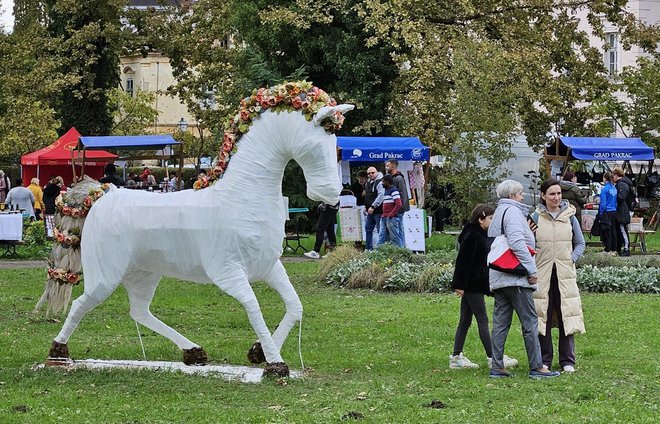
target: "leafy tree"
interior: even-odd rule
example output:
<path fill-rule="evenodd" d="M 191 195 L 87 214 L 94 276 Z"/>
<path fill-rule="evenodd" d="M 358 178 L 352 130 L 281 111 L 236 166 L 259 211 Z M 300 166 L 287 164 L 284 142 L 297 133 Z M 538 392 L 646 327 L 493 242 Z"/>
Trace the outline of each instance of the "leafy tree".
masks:
<path fill-rule="evenodd" d="M 531 145 L 540 146 L 548 140 L 548 133 L 553 129 L 574 134 L 596 134 L 600 129 L 592 123 L 597 114 L 590 102 L 608 93 L 610 89 L 600 53 L 589 45 L 587 34 L 579 30 L 577 18 L 571 12 L 576 8 L 586 8 L 588 20 L 597 34 L 603 35 L 603 17 L 618 26 L 626 43 L 635 43 L 646 49 L 654 49 L 658 29 L 643 25 L 625 10 L 626 0 L 555 1 L 551 0 L 520 1 L 506 4 L 489 0 L 421 2 L 365 0 L 359 9 L 367 29 L 375 34 L 374 41 L 391 43 L 396 61 L 401 67 L 400 77 L 394 85 L 396 91 L 388 113 L 396 132 L 418 134 L 438 153 L 446 157 L 451 171 L 446 174 L 457 192 L 457 208 L 464 215 L 469 205 L 484 200 L 496 177 L 489 174 L 505 160 L 511 145 L 512 132 L 523 130 Z M 487 169 L 479 166 L 484 159 L 491 165 Z"/>
<path fill-rule="evenodd" d="M 14 32 L 20 32 L 27 28 L 44 24 L 46 17 L 46 5 L 44 0 L 14 0 L 13 12 L 14 18 Z"/>
<path fill-rule="evenodd" d="M 242 50 L 240 67 L 247 80 L 253 85 L 266 85 L 274 81 L 254 79 L 255 62 L 281 78 L 302 69 L 313 83 L 331 93 L 340 102 L 354 103 L 356 107 L 342 131 L 360 134 L 380 134 L 389 132 L 383 124 L 390 98 L 390 83 L 397 75 L 397 69 L 391 55 L 392 49 L 387 42 L 377 42 L 367 45 L 367 40 L 370 35 L 365 29 L 363 20 L 355 12 L 361 2 L 356 0 L 331 0 L 317 4 L 313 2 L 288 0 L 273 1 L 267 0 L 237 1 L 231 22 L 237 33 L 237 40 L 249 47 Z"/>
<path fill-rule="evenodd" d="M 65 87 L 62 91 L 53 97 L 52 104 L 62 125 L 60 131 L 64 132 L 74 125 L 83 135 L 108 135 L 113 127 L 113 116 L 108 104 L 108 92 L 119 85 L 119 56 L 123 42 L 120 19 L 122 7 L 126 4 L 126 0 L 47 0 L 47 15 L 46 26 L 49 36 L 61 41 L 55 54 L 62 62 L 62 70 L 77 77 L 76 83 Z"/>
<path fill-rule="evenodd" d="M 111 130 L 111 134 L 116 135 L 139 135 L 145 133 L 148 127 L 153 124 L 158 115 L 158 111 L 153 108 L 155 97 L 155 93 L 137 90 L 134 96 L 118 88 L 116 88 L 108 92 L 108 106 L 113 112 L 113 118 L 114 124 Z"/>
<path fill-rule="evenodd" d="M 34 25 L 9 34 L 0 33 L 0 108 L 0 156 L 11 162 L 18 162 L 21 155 L 48 145 L 57 138 L 57 129 L 61 126 L 49 102 L 50 97 L 67 85 L 76 81 L 75 77 L 60 72 L 61 64 L 58 58 L 51 55 L 51 51 L 57 46 L 57 41 L 46 37 L 42 28 Z"/>
<path fill-rule="evenodd" d="M 640 57 L 637 61 L 637 67 L 625 67 L 616 83 L 616 87 L 621 94 L 604 97 L 598 104 L 599 110 L 603 116 L 611 117 L 619 129 L 627 136 L 641 137 L 648 145 L 655 147 L 656 151 L 660 151 L 660 59 L 656 57 Z"/>

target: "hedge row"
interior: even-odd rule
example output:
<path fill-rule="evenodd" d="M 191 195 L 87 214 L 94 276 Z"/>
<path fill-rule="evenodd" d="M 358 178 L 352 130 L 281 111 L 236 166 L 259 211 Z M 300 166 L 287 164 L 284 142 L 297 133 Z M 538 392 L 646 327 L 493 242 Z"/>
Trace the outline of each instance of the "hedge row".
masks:
<path fill-rule="evenodd" d="M 329 284 L 350 288 L 361 288 L 388 291 L 450 292 L 454 268 L 452 263 L 455 258 L 455 252 L 441 251 L 425 255 L 414 255 L 406 249 L 385 245 L 371 252 L 359 252 L 350 246 L 340 246 L 321 263 L 319 271 L 321 279 Z M 653 259 L 636 261 L 613 258 L 607 259 L 602 255 L 594 258 L 587 257 L 584 265 L 579 266 L 577 272 L 578 285 L 582 291 L 592 292 L 660 293 L 660 267 L 656 266 Z M 602 261 L 610 261 L 615 265 L 595 266 L 589 262 Z"/>

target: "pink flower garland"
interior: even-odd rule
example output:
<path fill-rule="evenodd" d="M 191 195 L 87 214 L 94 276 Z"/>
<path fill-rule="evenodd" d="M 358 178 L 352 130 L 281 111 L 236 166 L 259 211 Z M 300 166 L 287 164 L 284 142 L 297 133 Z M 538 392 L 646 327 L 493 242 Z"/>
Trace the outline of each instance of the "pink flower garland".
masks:
<path fill-rule="evenodd" d="M 295 82 L 287 82 L 268 88 L 261 88 L 253 91 L 252 95 L 241 100 L 239 110 L 225 124 L 225 129 L 217 161 L 208 178 L 203 181 L 199 180 L 194 183 L 193 188 L 197 190 L 208 186 L 221 177 L 225 172 L 232 155 L 237 151 L 237 144 L 241 136 L 247 132 L 255 119 L 266 110 L 270 109 L 276 112 L 301 110 L 308 121 L 312 120 L 315 114 L 319 112 L 322 107 L 327 106 L 331 107 L 337 105 L 336 100 L 323 90 L 306 81 L 297 81 Z M 340 129 L 344 121 L 344 116 L 337 110 L 333 115 L 323 120 L 321 124 L 327 132 L 333 133 Z"/>

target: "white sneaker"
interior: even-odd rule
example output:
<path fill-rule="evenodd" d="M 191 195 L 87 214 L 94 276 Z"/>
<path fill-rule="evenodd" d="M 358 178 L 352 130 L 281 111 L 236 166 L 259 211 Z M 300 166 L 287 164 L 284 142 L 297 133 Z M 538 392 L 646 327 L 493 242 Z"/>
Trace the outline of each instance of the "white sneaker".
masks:
<path fill-rule="evenodd" d="M 313 250 L 305 253 L 304 252 L 304 256 L 308 258 L 315 259 L 321 259 L 321 257 L 318 252 L 317 252 Z"/>
<path fill-rule="evenodd" d="M 479 365 L 472 362 L 467 358 L 463 356 L 462 351 L 460 354 L 455 356 L 451 355 L 449 357 L 449 369 L 468 369 L 479 368 Z"/>
<path fill-rule="evenodd" d="M 562 368 L 563 372 L 568 373 L 574 373 L 576 371 L 573 365 L 567 365 Z"/>
<path fill-rule="evenodd" d="M 508 355 L 504 355 L 503 359 L 504 367 L 504 368 L 508 368 L 515 367 L 518 365 L 518 360 L 514 358 L 509 357 Z M 488 368 L 492 370 L 492 358 L 487 358 L 488 364 Z"/>

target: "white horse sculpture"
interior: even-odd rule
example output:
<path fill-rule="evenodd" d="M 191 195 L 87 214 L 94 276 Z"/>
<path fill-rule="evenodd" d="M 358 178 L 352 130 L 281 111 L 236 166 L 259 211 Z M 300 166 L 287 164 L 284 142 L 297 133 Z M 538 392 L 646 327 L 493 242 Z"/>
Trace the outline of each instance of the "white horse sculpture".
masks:
<path fill-rule="evenodd" d="M 352 104 L 321 108 L 310 123 L 300 111 L 276 113 L 266 109 L 240 140 L 240 146 L 221 180 L 211 187 L 200 191 L 188 190 L 165 195 L 113 188 L 93 205 L 84 226 L 81 247 L 85 292 L 74 301 L 62 329 L 54 340 L 49 357 L 68 357 L 67 341 L 85 314 L 102 302 L 122 283 L 128 292 L 131 318 L 173 341 L 184 353 L 184 362 L 188 364 L 205 364 L 207 357 L 203 349 L 152 315 L 149 307 L 161 277 L 165 275 L 204 284 L 214 284 L 245 306 L 251 324 L 261 344 L 267 365 L 264 374 L 288 375 L 289 371 L 279 352 L 291 329 L 302 316 L 302 305 L 280 260 L 286 213 L 280 186 L 286 164 L 292 159 L 302 167 L 307 183 L 307 195 L 314 200 L 336 204 L 341 187 L 337 171 L 335 135 L 327 133 L 319 124 L 327 117 L 352 110 Z M 261 279 L 280 294 L 286 306 L 286 313 L 273 334 L 269 333 L 250 283 Z"/>

